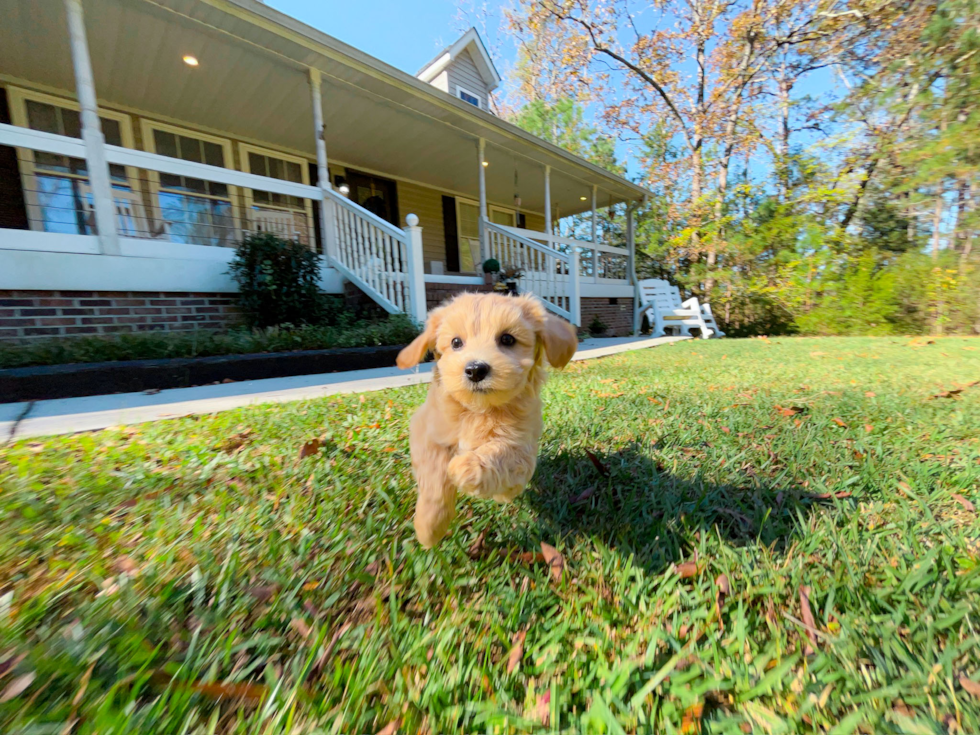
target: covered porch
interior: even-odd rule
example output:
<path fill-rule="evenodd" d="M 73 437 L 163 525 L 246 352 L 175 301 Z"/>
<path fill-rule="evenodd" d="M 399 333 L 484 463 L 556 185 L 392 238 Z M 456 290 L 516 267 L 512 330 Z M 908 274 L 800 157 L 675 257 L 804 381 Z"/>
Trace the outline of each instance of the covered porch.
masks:
<path fill-rule="evenodd" d="M 14 154 L 25 216 L 0 220 L 0 290 L 145 291 L 228 293 L 234 289 L 224 272 L 234 244 L 247 232 L 270 231 L 308 243 L 325 258 L 324 289 L 339 293 L 346 278 L 385 308 L 425 318 L 425 287 L 482 287 L 482 262 L 489 258 L 522 271 L 519 288 L 539 294 L 555 312 L 582 326 L 582 299 L 633 300 L 631 226 L 613 239 L 593 214 L 602 207 L 628 208 L 642 198 L 645 190 L 536 138 L 494 116 L 259 3 L 243 0 L 84 0 L 17 0 L 0 31 L 0 82 L 7 96 L 7 118 L 0 117 L 0 146 Z M 589 232 L 584 241 L 561 235 L 561 223 L 572 217 Z"/>

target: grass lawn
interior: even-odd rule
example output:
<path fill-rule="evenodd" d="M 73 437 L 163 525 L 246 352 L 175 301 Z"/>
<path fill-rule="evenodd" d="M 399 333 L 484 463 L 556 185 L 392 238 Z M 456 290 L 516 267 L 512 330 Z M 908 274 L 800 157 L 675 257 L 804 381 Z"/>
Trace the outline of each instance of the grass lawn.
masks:
<path fill-rule="evenodd" d="M 485 732 L 691 732 L 974 733 L 980 731 L 980 525 L 971 504 L 980 504 L 980 383 L 980 339 L 851 339 L 700 340 L 572 365 L 546 387 L 546 427 L 538 472 L 527 493 L 512 506 L 464 500 L 454 533 L 433 553 L 417 546 L 410 522 L 414 498 L 405 431 L 424 387 L 237 411 L 0 447 L 0 733 L 392 733 Z M 560 580 L 536 555 L 543 541 L 557 548 L 566 562 Z M 322 451 L 300 460 L 299 447 L 318 436 Z"/>

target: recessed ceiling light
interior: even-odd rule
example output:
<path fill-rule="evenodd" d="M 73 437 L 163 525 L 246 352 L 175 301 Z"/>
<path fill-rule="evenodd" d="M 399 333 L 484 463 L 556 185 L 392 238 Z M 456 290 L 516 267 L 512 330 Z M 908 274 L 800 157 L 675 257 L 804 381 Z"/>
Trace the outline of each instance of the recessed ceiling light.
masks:
<path fill-rule="evenodd" d="M 489 164 L 488 161 L 484 160 L 483 162 L 482 160 L 482 166 L 484 167 L 488 167 Z"/>
<path fill-rule="evenodd" d="M 581 196 L 580 199 L 582 201 L 586 201 L 587 199 L 587 197 L 585 196 Z"/>
<path fill-rule="evenodd" d="M 183 58 L 184 63 L 189 66 L 196 67 L 200 64 L 197 58 L 191 55 L 184 55 Z"/>

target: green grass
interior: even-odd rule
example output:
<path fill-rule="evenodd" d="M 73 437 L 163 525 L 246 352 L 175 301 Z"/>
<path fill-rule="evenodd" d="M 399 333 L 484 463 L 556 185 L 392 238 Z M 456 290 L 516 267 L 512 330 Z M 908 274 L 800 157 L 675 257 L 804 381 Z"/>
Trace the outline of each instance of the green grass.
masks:
<path fill-rule="evenodd" d="M 980 505 L 980 384 L 944 399 L 932 395 L 980 380 L 980 340 L 835 339 L 697 341 L 572 365 L 546 386 L 546 426 L 538 473 L 525 495 L 511 506 L 465 500 L 453 534 L 433 553 L 416 545 L 410 519 L 414 500 L 406 434 L 409 416 L 425 395 L 423 387 L 231 412 L 7 446 L 0 457 L 0 692 L 33 674 L 25 691 L 0 705 L 0 731 L 7 733 L 375 733 L 398 718 L 404 733 L 563 732 L 967 733 L 980 731 L 978 628 L 980 624 L 980 523 L 956 496 Z M 559 582 L 532 556 L 543 540 L 560 549 L 568 568 Z M 299 445 L 320 436 L 325 450 L 300 461 Z M 800 588 L 809 588 L 812 635 L 803 623 Z M 514 640 L 525 633 L 518 668 L 508 672 Z M 682 578 L 673 565 L 697 559 L 698 574 Z M 715 615 L 721 574 L 731 587 Z M 609 471 L 602 477 L 587 450 Z"/>
<path fill-rule="evenodd" d="M 399 314 L 376 320 L 351 321 L 331 326 L 310 325 L 290 328 L 238 329 L 227 332 L 200 330 L 184 332 L 156 332 L 99 336 L 86 336 L 45 340 L 24 344 L 0 344 L 0 369 L 44 365 L 150 359 L 202 357 L 220 355 L 406 344 L 420 332 L 407 316 Z"/>

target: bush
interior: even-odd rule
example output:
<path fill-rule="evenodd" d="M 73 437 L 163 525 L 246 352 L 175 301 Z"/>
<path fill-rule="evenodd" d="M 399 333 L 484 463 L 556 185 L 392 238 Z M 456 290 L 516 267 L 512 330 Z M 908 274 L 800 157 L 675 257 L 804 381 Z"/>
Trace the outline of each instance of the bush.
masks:
<path fill-rule="evenodd" d="M 592 336 L 599 336 L 605 333 L 608 327 L 600 318 L 597 313 L 589 325 L 588 330 Z"/>
<path fill-rule="evenodd" d="M 315 252 L 296 241 L 288 241 L 268 233 L 249 234 L 239 245 L 235 257 L 230 265 L 230 273 L 239 286 L 239 302 L 246 324 L 253 328 L 264 328 L 286 324 L 297 325 L 317 323 L 321 319 L 323 302 L 319 287 L 321 260 Z"/>
<path fill-rule="evenodd" d="M 226 333 L 205 331 L 179 332 L 163 332 L 49 340 L 23 345 L 0 345 L 0 369 L 44 365 L 150 359 L 183 358 L 222 355 L 407 344 L 418 335 L 419 330 L 408 316 L 400 314 L 390 316 L 383 320 L 354 322 L 341 326 L 305 326 L 293 328 L 275 327 L 253 330 L 234 330 Z"/>

